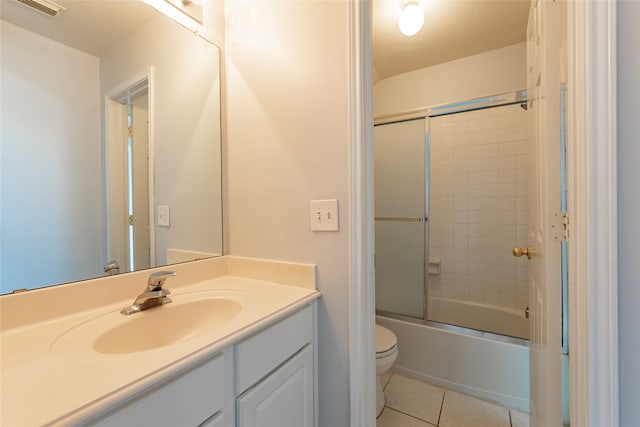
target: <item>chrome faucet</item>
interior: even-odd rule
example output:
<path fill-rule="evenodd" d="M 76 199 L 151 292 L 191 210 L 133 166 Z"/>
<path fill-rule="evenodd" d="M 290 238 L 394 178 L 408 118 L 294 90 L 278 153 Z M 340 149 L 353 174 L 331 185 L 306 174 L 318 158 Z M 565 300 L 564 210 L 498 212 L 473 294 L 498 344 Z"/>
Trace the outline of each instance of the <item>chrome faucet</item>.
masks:
<path fill-rule="evenodd" d="M 172 271 L 159 271 L 150 275 L 148 281 L 145 291 L 136 298 L 132 305 L 121 310 L 122 314 L 128 315 L 142 311 L 156 306 L 170 303 L 172 300 L 168 296 L 171 292 L 163 287 L 165 280 L 169 277 L 178 275 L 177 273 Z"/>
<path fill-rule="evenodd" d="M 105 275 L 108 276 L 114 275 L 120 273 L 120 269 L 117 260 L 111 260 L 105 264 L 104 269 Z"/>

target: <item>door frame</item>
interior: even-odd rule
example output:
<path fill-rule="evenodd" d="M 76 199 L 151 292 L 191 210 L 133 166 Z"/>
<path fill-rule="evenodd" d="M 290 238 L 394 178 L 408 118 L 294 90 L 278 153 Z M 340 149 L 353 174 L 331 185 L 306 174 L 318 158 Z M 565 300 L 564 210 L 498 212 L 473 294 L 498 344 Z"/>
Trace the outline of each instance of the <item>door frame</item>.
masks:
<path fill-rule="evenodd" d="M 616 0 L 597 1 L 568 1 L 568 122 L 568 153 L 569 265 L 569 346 L 571 399 L 570 408 L 572 425 L 589 426 L 617 426 L 619 422 L 618 399 L 618 303 L 617 244 L 616 77 Z"/>
<path fill-rule="evenodd" d="M 371 1 L 349 0 L 349 115 L 349 216 L 348 220 L 349 244 L 349 298 L 348 307 L 349 329 L 349 366 L 350 426 L 376 426 L 376 379 L 374 326 L 375 322 L 374 252 L 373 163 L 372 137 L 373 132 L 372 91 L 372 34 Z"/>
<path fill-rule="evenodd" d="M 569 230 L 571 246 L 569 271 L 571 423 L 579 426 L 618 425 L 618 347 L 617 240 L 616 121 L 616 0 L 604 0 L 596 2 L 569 1 L 567 14 L 569 79 L 568 90 L 568 203 L 570 215 Z M 375 426 L 375 372 L 374 339 L 375 309 L 374 301 L 372 151 L 371 7 L 369 2 L 349 0 L 350 139 L 349 148 L 349 324 L 350 418 L 352 426 Z"/>

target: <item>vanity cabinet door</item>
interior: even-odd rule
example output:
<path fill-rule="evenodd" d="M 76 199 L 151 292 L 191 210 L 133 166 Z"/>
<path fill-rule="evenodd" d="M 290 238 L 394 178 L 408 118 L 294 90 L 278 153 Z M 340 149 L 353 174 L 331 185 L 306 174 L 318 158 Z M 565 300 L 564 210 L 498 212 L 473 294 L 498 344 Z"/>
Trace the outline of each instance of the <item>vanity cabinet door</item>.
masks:
<path fill-rule="evenodd" d="M 257 384 L 250 388 L 237 399 L 237 427 L 312 427 L 314 423 L 313 352 L 311 344 L 306 346 L 281 366 Z"/>

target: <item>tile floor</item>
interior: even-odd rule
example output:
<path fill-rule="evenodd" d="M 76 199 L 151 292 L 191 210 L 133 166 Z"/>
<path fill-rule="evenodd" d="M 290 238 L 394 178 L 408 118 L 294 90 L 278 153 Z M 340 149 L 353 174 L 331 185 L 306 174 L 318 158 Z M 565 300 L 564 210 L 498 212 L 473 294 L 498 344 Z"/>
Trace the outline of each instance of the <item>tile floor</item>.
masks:
<path fill-rule="evenodd" d="M 386 406 L 377 420 L 377 427 L 525 427 L 529 427 L 529 418 L 528 414 L 514 410 L 453 391 L 441 388 L 397 373 L 389 373 L 383 377 L 383 383 L 386 399 Z"/>

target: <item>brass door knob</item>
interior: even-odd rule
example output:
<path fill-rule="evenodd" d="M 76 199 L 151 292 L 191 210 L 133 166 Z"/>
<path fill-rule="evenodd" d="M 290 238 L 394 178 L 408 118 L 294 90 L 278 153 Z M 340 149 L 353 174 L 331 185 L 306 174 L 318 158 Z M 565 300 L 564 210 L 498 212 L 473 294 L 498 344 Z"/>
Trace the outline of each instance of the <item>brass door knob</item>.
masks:
<path fill-rule="evenodd" d="M 524 255 L 526 255 L 528 259 L 531 259 L 531 248 L 532 247 L 528 246 L 526 248 L 514 247 L 512 251 L 513 255 L 516 257 L 520 257 Z"/>

